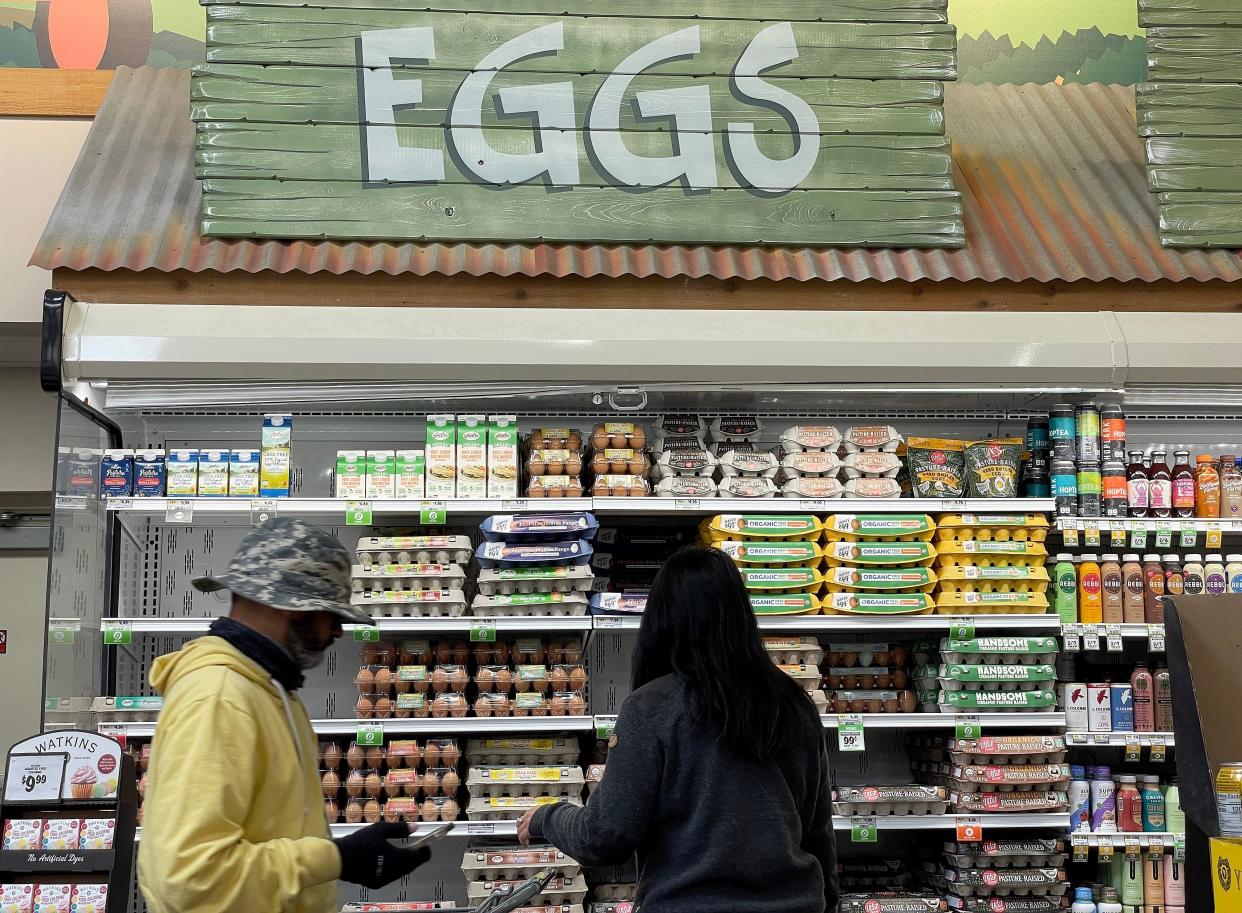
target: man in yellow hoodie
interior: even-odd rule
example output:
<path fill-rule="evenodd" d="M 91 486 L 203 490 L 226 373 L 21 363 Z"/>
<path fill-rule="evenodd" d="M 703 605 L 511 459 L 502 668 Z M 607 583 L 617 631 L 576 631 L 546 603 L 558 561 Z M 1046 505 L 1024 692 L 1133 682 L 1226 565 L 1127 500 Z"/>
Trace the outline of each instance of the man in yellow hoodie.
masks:
<path fill-rule="evenodd" d="M 231 590 L 231 615 L 214 621 L 207 635 L 154 662 L 150 682 L 165 698 L 150 756 L 138 866 L 140 886 L 152 913 L 319 913 L 337 910 L 337 878 L 376 888 L 403 877 L 429 858 L 429 851 L 401 848 L 388 841 L 409 835 L 406 824 L 381 822 L 334 841 L 325 818 L 318 768 L 317 741 L 306 710 L 296 693 L 303 683 L 303 671 L 320 664 L 328 647 L 342 634 L 342 621 L 370 625 L 371 618 L 350 604 L 350 555 L 334 536 L 296 519 L 274 518 L 246 535 L 224 575 L 194 581 L 200 591 Z"/>

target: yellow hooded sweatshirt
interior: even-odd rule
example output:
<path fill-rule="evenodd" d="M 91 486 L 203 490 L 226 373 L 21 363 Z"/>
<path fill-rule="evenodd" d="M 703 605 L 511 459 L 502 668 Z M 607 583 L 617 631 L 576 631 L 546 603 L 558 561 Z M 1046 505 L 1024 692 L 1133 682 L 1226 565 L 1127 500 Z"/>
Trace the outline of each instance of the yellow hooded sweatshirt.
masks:
<path fill-rule="evenodd" d="M 164 700 L 147 773 L 142 837 L 138 859 L 139 883 L 151 913 L 322 913 L 338 909 L 336 881 L 340 873 L 340 854 L 330 839 L 319 782 L 316 739 L 303 703 L 271 679 L 261 667 L 220 638 L 207 635 L 154 662 L 150 679 Z"/>

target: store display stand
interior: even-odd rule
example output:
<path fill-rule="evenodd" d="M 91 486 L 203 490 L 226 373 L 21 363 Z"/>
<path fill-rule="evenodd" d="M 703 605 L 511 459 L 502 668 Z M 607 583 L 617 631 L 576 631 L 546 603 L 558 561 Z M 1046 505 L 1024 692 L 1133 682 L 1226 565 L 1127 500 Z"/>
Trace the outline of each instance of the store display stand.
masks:
<path fill-rule="evenodd" d="M 84 819 L 102 818 L 115 820 L 111 849 L 46 848 L 0 849 L 0 882 L 7 884 L 107 884 L 108 909 L 117 913 L 128 909 L 134 862 L 138 798 L 134 762 L 118 742 L 96 733 L 64 732 L 32 737 L 16 744 L 7 756 L 5 786 L 0 811 L 3 821 Z M 56 750 L 77 735 L 79 746 L 89 743 L 96 757 L 105 756 L 113 760 L 100 765 L 110 774 L 115 771 L 116 788 L 111 795 L 81 799 L 72 797 L 71 779 L 77 758 L 68 751 Z M 96 907 L 97 913 L 103 913 L 105 907 Z"/>

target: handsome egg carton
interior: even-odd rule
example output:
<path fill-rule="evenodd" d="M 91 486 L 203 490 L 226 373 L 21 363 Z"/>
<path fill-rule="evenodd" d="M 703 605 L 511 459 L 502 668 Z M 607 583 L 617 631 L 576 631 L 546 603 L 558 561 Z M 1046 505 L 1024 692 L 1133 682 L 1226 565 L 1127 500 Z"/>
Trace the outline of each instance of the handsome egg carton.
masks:
<path fill-rule="evenodd" d="M 485 847 L 469 848 L 465 851 L 461 868 L 467 882 L 494 881 L 515 881 L 527 878 L 546 868 L 553 868 L 563 877 L 572 879 L 580 873 L 581 867 L 579 863 L 553 846 L 536 846 L 527 848 L 517 847 Z"/>
<path fill-rule="evenodd" d="M 439 536 L 404 536 L 360 537 L 355 550 L 359 564 L 364 567 L 392 565 L 425 564 L 468 564 L 473 554 L 473 548 L 469 536 L 459 535 L 443 535 Z"/>
<path fill-rule="evenodd" d="M 521 737 L 469 739 L 466 745 L 465 756 L 468 763 L 473 766 L 561 766 L 576 763 L 582 751 L 577 739 L 569 736 L 541 736 L 537 737 Z"/>
<path fill-rule="evenodd" d="M 479 593 L 484 596 L 521 595 L 540 593 L 590 593 L 594 586 L 595 578 L 593 570 L 588 564 L 572 565 L 546 565 L 516 568 L 492 568 L 480 570 L 477 581 Z"/>
<path fill-rule="evenodd" d="M 549 881 L 542 892 L 530 900 L 532 905 L 577 905 L 582 903 L 588 893 L 588 887 L 584 876 L 580 873 L 571 879 L 557 874 Z M 478 905 L 499 888 L 506 885 L 515 888 L 525 879 L 497 880 L 473 881 L 467 883 L 467 893 L 469 902 L 473 905 Z"/>
<path fill-rule="evenodd" d="M 520 593 L 493 595 L 476 595 L 470 607 L 470 614 L 477 616 L 494 617 L 528 617 L 532 616 L 549 617 L 580 616 L 586 614 L 590 604 L 585 594 L 576 592 L 565 593 L 551 592 L 547 593 Z"/>
<path fill-rule="evenodd" d="M 947 791 L 942 787 L 910 784 L 906 785 L 885 785 L 840 787 L 834 791 L 833 808 L 836 815 L 852 816 L 943 815 L 947 807 Z"/>
<path fill-rule="evenodd" d="M 1045 689 L 1018 691 L 987 691 L 941 690 L 938 701 L 941 712 L 964 712 L 968 713 L 990 711 L 1032 712 L 1049 711 L 1055 709 L 1057 695 L 1051 690 Z"/>
<path fill-rule="evenodd" d="M 1032 691 L 1051 688 L 1056 679 L 1056 668 L 1050 664 L 997 664 L 993 665 L 952 663 L 940 665 L 938 679 L 941 689 L 948 691 Z"/>
<path fill-rule="evenodd" d="M 529 766 L 525 767 L 471 767 L 466 783 L 469 794 L 473 797 L 524 797 L 581 798 L 585 782 L 582 768 L 575 766 Z"/>
<path fill-rule="evenodd" d="M 940 656 L 946 664 L 982 664 L 986 665 L 1017 664 L 1031 665 L 1055 663 L 1059 647 L 1056 637 L 1014 637 L 998 636 L 961 639 L 944 638 L 940 644 Z"/>

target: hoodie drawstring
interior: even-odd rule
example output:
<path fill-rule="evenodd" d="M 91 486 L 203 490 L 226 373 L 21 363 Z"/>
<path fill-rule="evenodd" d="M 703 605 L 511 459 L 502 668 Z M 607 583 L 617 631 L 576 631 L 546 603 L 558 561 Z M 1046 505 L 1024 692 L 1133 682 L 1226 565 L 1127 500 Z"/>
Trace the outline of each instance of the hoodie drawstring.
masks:
<path fill-rule="evenodd" d="M 305 767 L 303 753 L 303 747 L 300 743 L 297 727 L 295 723 L 290 702 L 287 691 L 274 677 L 270 680 L 280 694 L 298 761 L 299 771 L 304 771 Z M 305 790 L 302 790 L 303 810 L 304 821 L 309 815 L 309 809 L 306 802 Z"/>

